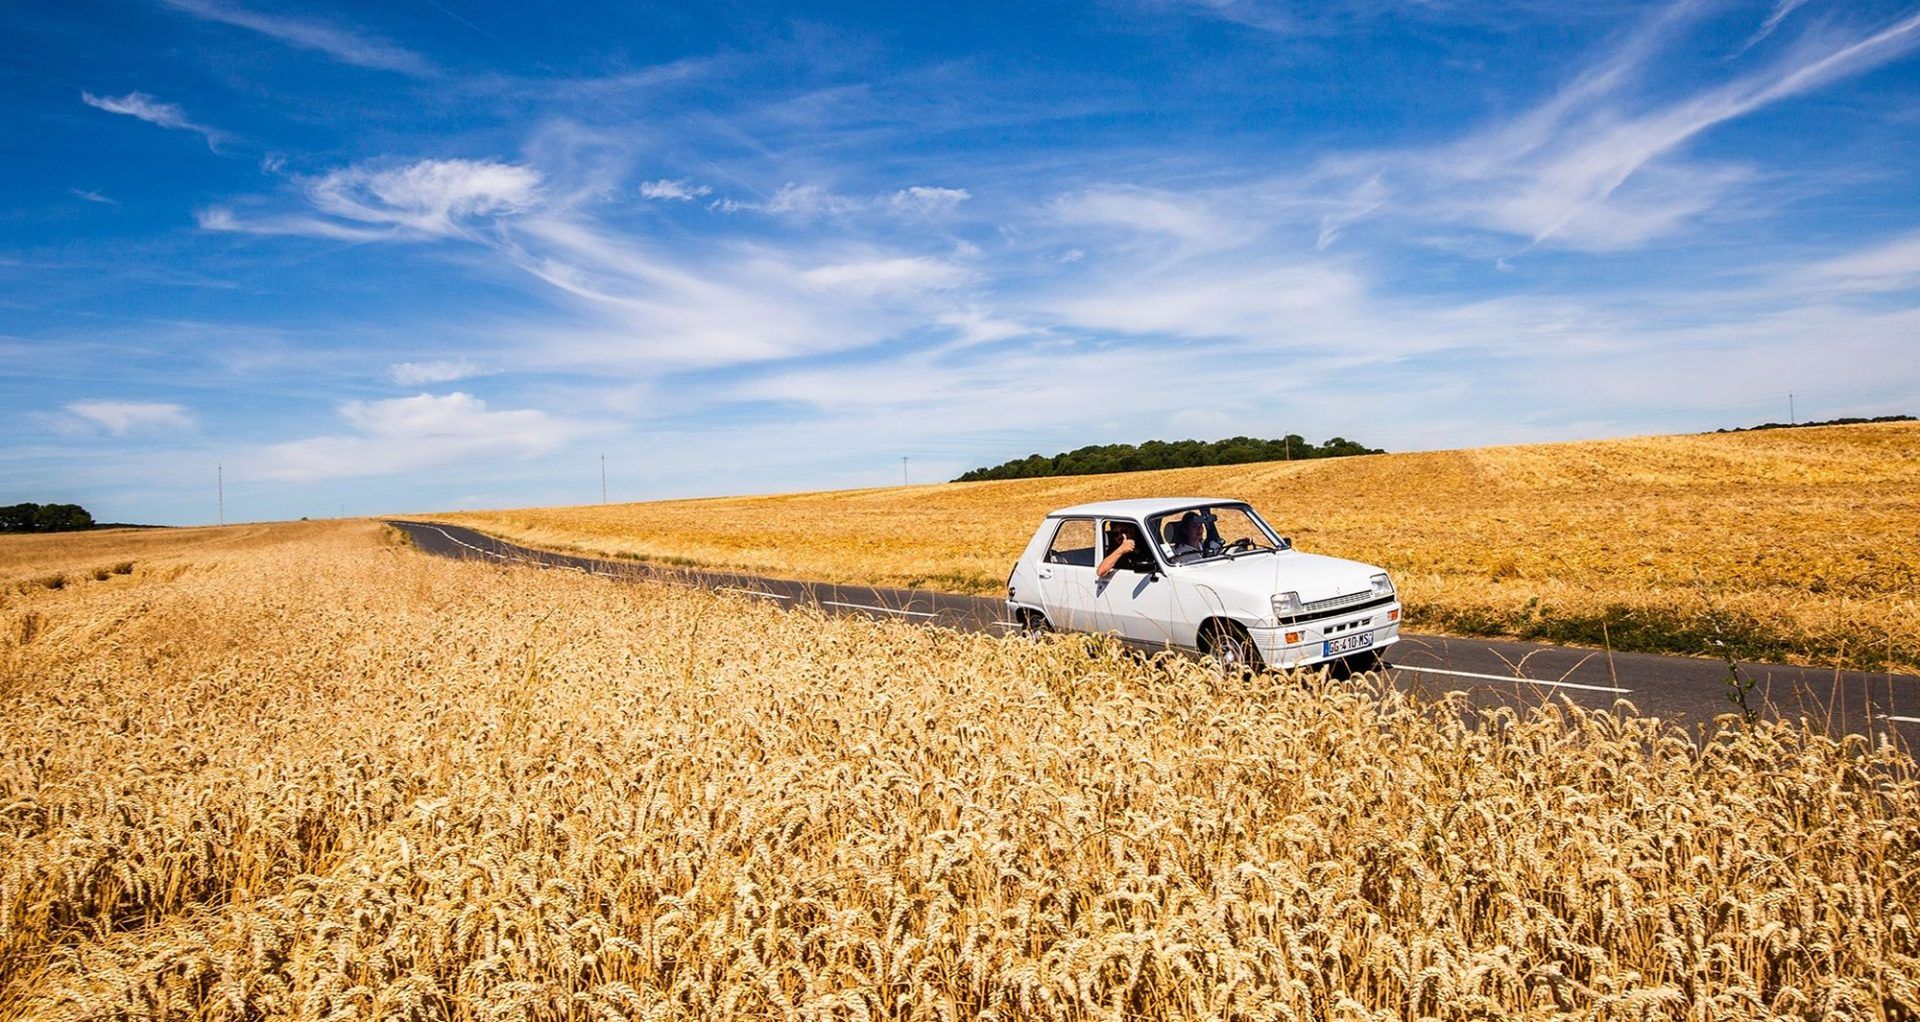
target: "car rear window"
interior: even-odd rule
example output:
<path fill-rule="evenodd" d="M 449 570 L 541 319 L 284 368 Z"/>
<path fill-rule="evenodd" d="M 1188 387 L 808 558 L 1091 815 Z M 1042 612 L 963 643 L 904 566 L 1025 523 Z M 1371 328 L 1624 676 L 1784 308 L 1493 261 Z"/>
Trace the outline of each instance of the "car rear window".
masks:
<path fill-rule="evenodd" d="M 1094 545 L 1095 534 L 1094 523 L 1091 519 L 1066 519 L 1060 525 L 1044 559 L 1050 563 L 1091 567 L 1096 565 Z"/>

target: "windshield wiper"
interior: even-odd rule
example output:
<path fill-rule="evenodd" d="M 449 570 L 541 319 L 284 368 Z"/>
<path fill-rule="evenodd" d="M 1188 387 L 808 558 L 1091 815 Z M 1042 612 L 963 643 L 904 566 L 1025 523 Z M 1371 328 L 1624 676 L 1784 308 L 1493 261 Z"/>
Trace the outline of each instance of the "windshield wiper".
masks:
<path fill-rule="evenodd" d="M 1259 553 L 1278 552 L 1278 548 L 1268 547 L 1260 546 L 1262 547 L 1254 547 L 1244 550 L 1225 554 L 1225 557 L 1230 560 L 1235 559 L 1240 556 L 1249 555 Z"/>

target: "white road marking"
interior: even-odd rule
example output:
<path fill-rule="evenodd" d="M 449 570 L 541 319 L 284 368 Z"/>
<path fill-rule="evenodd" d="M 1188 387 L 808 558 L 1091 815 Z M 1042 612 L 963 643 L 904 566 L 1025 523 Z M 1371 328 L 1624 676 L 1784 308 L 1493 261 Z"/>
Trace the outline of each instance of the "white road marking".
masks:
<path fill-rule="evenodd" d="M 436 526 L 426 526 L 438 532 L 450 541 L 458 545 L 475 551 L 484 555 L 504 560 L 508 559 L 507 555 L 478 547 L 455 538 L 444 529 Z"/>
<path fill-rule="evenodd" d="M 786 595 L 745 588 L 721 586 L 717 587 L 719 591 L 736 593 L 778 600 L 788 600 L 792 598 Z"/>
<path fill-rule="evenodd" d="M 1895 715 L 1884 715 L 1880 715 L 1882 719 L 1896 722 L 1907 723 L 1920 724 L 1920 717 L 1915 717 Z"/>
<path fill-rule="evenodd" d="M 1409 671 L 1503 682 L 1508 682 L 1628 695 L 1632 690 L 1618 687 L 1590 685 L 1560 681 L 1553 681 L 1435 668 L 1406 666 L 1397 664 L 1390 664 L 1389 669 L 1397 671 Z"/>
<path fill-rule="evenodd" d="M 852 608 L 876 611 L 887 613 L 919 617 L 931 618 L 936 615 L 931 612 L 924 612 L 891 608 L 881 606 L 833 601 L 820 601 L 822 605 Z"/>
<path fill-rule="evenodd" d="M 994 627 L 1011 628 L 1017 628 L 1022 625 L 1018 622 L 994 621 L 989 624 Z"/>

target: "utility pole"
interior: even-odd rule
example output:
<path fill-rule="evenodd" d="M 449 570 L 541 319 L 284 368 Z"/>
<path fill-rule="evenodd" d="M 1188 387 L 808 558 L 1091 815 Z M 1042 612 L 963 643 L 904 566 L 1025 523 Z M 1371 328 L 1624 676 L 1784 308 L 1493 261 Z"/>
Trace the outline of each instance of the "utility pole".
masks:
<path fill-rule="evenodd" d="M 606 459 L 604 453 L 600 455 L 600 460 L 602 491 L 602 503 L 606 504 L 607 500 Z"/>
<path fill-rule="evenodd" d="M 904 455 L 901 459 L 902 463 L 903 479 L 903 486 L 909 485 L 908 474 L 908 464 L 909 458 Z"/>
<path fill-rule="evenodd" d="M 1790 418 L 1790 425 L 1797 425 L 1797 420 L 1794 405 L 1794 396 L 1792 392 L 1789 392 Z"/>
<path fill-rule="evenodd" d="M 224 489 L 223 464 L 216 463 L 217 479 L 218 520 L 220 525 L 224 525 Z"/>
<path fill-rule="evenodd" d="M 1285 460 L 1291 461 L 1290 434 L 1283 437 L 1283 442 L 1285 454 Z"/>

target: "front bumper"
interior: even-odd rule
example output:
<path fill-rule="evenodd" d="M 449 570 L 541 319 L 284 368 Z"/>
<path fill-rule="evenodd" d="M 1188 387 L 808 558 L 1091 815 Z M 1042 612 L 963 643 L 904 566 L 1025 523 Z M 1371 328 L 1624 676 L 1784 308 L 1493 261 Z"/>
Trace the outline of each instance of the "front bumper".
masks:
<path fill-rule="evenodd" d="M 1371 607 L 1350 614 L 1270 628 L 1250 628 L 1249 633 L 1265 664 L 1276 669 L 1298 668 L 1340 659 L 1353 655 L 1379 651 L 1400 640 L 1401 605 L 1396 601 L 1388 605 Z M 1344 649 L 1328 653 L 1329 641 L 1339 645 L 1351 645 L 1353 636 L 1371 634 L 1371 643 L 1358 649 Z"/>

